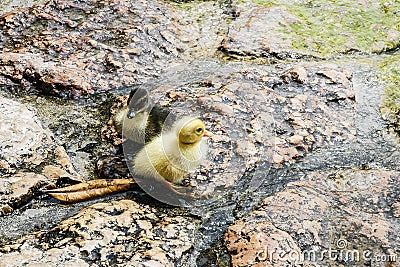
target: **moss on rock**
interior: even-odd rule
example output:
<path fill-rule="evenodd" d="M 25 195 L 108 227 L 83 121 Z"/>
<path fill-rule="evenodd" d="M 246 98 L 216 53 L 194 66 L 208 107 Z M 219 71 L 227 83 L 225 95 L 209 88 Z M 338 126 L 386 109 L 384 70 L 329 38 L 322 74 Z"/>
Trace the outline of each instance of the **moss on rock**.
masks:
<path fill-rule="evenodd" d="M 324 56 L 339 53 L 346 53 L 355 51 L 365 53 L 377 53 L 394 49 L 399 46 L 400 34 L 400 17 L 398 13 L 400 9 L 400 2 L 396 1 L 357 1 L 339 0 L 323 1 L 325 0 L 295 2 L 280 0 L 275 1 L 253 0 L 255 4 L 266 7 L 277 6 L 285 6 L 290 13 L 298 18 L 298 22 L 287 25 L 282 25 L 282 31 L 292 36 L 292 44 L 294 48 L 320 53 Z"/>
<path fill-rule="evenodd" d="M 379 69 L 380 78 L 386 82 L 385 91 L 384 102 L 381 111 L 384 116 L 394 128 L 395 131 L 400 134 L 400 66 L 398 63 L 400 59 L 400 52 L 392 55 L 380 64 Z"/>

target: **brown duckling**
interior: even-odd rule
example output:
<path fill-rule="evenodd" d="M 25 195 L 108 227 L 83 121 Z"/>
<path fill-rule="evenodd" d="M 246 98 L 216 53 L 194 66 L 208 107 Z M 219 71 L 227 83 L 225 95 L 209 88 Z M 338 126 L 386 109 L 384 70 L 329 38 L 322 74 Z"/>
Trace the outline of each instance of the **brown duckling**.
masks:
<path fill-rule="evenodd" d="M 114 124 L 117 130 L 125 137 L 137 143 L 143 144 L 148 142 L 160 133 L 164 122 L 168 115 L 168 112 L 160 107 L 154 105 L 149 96 L 149 92 L 145 89 L 141 88 L 135 88 L 131 90 L 128 100 L 128 105 L 120 110 L 113 118 Z"/>

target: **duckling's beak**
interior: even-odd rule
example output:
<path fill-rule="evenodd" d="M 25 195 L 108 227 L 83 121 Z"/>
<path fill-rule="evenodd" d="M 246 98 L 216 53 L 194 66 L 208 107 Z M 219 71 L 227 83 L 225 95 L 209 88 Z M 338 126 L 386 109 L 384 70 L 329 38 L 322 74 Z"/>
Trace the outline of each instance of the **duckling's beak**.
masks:
<path fill-rule="evenodd" d="M 130 119 L 134 118 L 136 114 L 135 109 L 133 108 L 130 109 L 128 108 L 127 118 Z"/>
<path fill-rule="evenodd" d="M 206 137 L 211 137 L 214 135 L 212 133 L 206 130 L 205 129 L 203 136 Z"/>

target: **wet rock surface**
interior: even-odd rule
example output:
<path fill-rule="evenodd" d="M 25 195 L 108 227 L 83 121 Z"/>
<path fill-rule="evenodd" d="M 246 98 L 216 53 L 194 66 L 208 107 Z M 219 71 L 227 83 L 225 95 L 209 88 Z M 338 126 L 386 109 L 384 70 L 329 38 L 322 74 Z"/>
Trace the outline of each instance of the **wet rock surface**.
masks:
<path fill-rule="evenodd" d="M 41 3 L 45 2 L 42 0 L 38 0 L 30 1 L 28 4 L 26 1 L 20 0 L 5 0 L 0 3 L 0 14 L 4 14 L 16 9 L 20 8 L 27 7 L 31 6 L 35 4 Z"/>
<path fill-rule="evenodd" d="M 69 98 L 76 98 L 100 91 L 105 91 L 118 87 L 144 81 L 150 77 L 156 75 L 167 63 L 169 59 L 177 59 L 186 46 L 176 38 L 177 33 L 176 16 L 172 10 L 161 3 L 144 1 L 134 3 L 129 1 L 80 1 L 76 2 L 66 1 L 55 1 L 22 10 L 13 11 L 2 16 L 0 24 L 3 29 L 1 47 L 3 51 L 0 58 L 1 66 L 0 71 L 6 84 L 18 83 L 34 90 Z"/>
<path fill-rule="evenodd" d="M 0 163 L 1 167 L 1 171 L 3 174 L 10 173 L 14 173 L 24 164 L 26 168 L 33 169 L 44 162 L 51 152 L 51 150 L 55 148 L 52 134 L 44 129 L 42 127 L 38 117 L 26 106 L 14 101 L 1 97 L 0 100 L 0 112 L 1 116 L 0 133 L 1 159 Z"/>
<path fill-rule="evenodd" d="M 222 43 L 220 49 L 221 51 L 233 56 L 259 58 L 276 56 L 281 57 L 285 57 L 290 53 L 294 56 L 298 57 L 302 52 L 293 51 L 292 42 L 285 33 L 278 31 L 282 25 L 288 25 L 300 22 L 298 18 L 290 14 L 286 7 L 275 7 L 265 8 L 249 3 L 243 6 L 238 6 L 236 12 L 239 16 L 234 22 L 229 25 L 229 33 Z M 265 36 L 261 40 L 260 36 Z M 271 23 L 264 23 L 267 21 Z"/>
<path fill-rule="evenodd" d="M 339 59 L 328 59 L 339 53 L 395 50 L 397 45 L 398 3 L 346 2 L 332 8 L 336 24 L 319 16 L 328 12 L 322 3 L 296 4 L 283 2 L 273 4 L 268 1 L 171 3 L 151 1 L 78 1 L 54 0 L 46 3 L 13 11 L 0 16 L 0 84 L 0 140 L 0 201 L 0 265 L 93 266 L 285 266 L 291 263 L 299 265 L 379 265 L 377 256 L 387 256 L 385 263 L 396 266 L 400 254 L 398 230 L 399 143 L 390 128 L 397 128 L 396 53 L 382 59 L 382 55 L 370 56 L 344 55 Z M 153 100 L 177 116 L 192 114 L 201 117 L 213 135 L 208 139 L 209 153 L 199 169 L 188 177 L 185 184 L 200 199 L 185 208 L 167 206 L 138 190 L 66 206 L 42 194 L 42 189 L 82 180 L 131 177 L 126 144 L 112 124 L 112 116 L 126 101 L 131 87 L 140 85 L 150 91 Z M 360 252 L 360 259 L 301 259 L 294 256 L 313 251 L 321 252 L 330 249 Z M 351 18 L 358 16 L 360 22 L 365 15 L 369 21 L 357 28 L 365 38 L 361 40 Z M 379 64 L 384 64 L 388 72 L 380 74 Z M 244 62 L 226 62 L 219 59 L 240 59 Z M 389 90 L 379 78 L 392 83 Z M 319 31 L 320 24 L 330 26 Z M 380 112 L 387 95 L 389 100 Z M 378 22 L 370 18 L 383 18 Z M 318 34 L 306 35 L 316 30 Z"/>
<path fill-rule="evenodd" d="M 69 157 L 62 146 L 58 146 L 53 135 L 50 131 L 43 128 L 39 118 L 35 113 L 33 108 L 15 101 L 0 96 L 0 113 L 1 121 L 0 125 L 1 153 L 0 167 L 1 175 L 0 195 L 1 201 L 1 215 L 3 216 L 10 213 L 15 209 L 27 203 L 30 199 L 39 194 L 39 189 L 43 187 L 53 187 L 60 179 L 81 180 L 80 176 L 75 170 Z"/>
<path fill-rule="evenodd" d="M 172 266 L 181 259 L 183 254 L 189 251 L 194 241 L 194 234 L 196 223 L 195 219 L 178 214 L 168 212 L 161 216 L 156 212 L 156 208 L 129 200 L 121 200 L 108 203 L 100 203 L 90 206 L 75 216 L 66 220 L 56 227 L 47 232 L 29 236 L 17 245 L 6 246 L 1 249 L 0 256 L 5 267 L 9 263 L 15 266 L 30 264 L 53 266 L 61 264 L 65 266 L 77 264 L 81 266 L 89 266 L 93 265 L 104 266 L 120 264 L 131 266 Z"/>
<path fill-rule="evenodd" d="M 400 82 L 397 75 L 399 68 L 396 63 L 398 59 L 398 54 L 396 54 L 392 57 L 384 57 L 381 63 L 380 75 L 387 83 L 385 87 L 385 91 L 384 104 L 381 109 L 381 112 L 386 121 L 388 121 L 394 130 L 398 135 L 400 132 L 400 101 L 399 103 L 400 95 L 399 84 Z"/>
<path fill-rule="evenodd" d="M 258 209 L 230 226 L 225 236 L 225 242 L 232 255 L 232 265 L 237 266 L 274 266 L 321 264 L 329 266 L 336 266 L 340 264 L 370 264 L 374 266 L 381 266 L 382 262 L 386 264 L 397 262 L 397 256 L 400 237 L 397 222 L 399 201 L 398 197 L 399 193 L 398 182 L 400 173 L 391 171 L 361 170 L 344 171 L 323 173 L 310 173 L 301 181 L 289 183 L 286 189 L 263 200 Z"/>
<path fill-rule="evenodd" d="M 32 173 L 19 173 L 9 177 L 3 177 L 1 180 L 0 193 L 1 191 L 1 199 L 0 214 L 5 215 L 11 213 L 13 209 L 18 207 L 26 203 L 29 199 L 33 197 L 35 192 L 43 185 L 48 181 L 44 176 Z"/>

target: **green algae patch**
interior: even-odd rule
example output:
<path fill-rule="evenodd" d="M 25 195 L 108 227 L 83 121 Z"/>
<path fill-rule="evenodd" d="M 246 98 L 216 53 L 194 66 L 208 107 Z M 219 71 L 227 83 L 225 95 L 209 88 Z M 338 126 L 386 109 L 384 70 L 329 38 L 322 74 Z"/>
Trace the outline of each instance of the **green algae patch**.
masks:
<path fill-rule="evenodd" d="M 334 1 L 298 1 L 294 2 L 290 1 L 272 1 L 252 0 L 256 4 L 264 7 L 279 6 L 284 6 L 290 13 L 298 18 L 297 22 L 287 25 L 282 25 L 282 31 L 291 36 L 293 48 L 319 53 L 325 56 L 340 53 L 358 52 L 365 53 L 378 53 L 394 49 L 399 46 L 400 40 L 400 1 L 346 1 L 342 0 Z"/>
<path fill-rule="evenodd" d="M 380 78 L 386 82 L 385 90 L 384 103 L 381 111 L 384 116 L 393 126 L 395 131 L 400 134 L 400 64 L 399 66 L 400 58 L 400 52 L 392 55 L 386 60 L 381 63 L 379 67 L 379 74 Z"/>

